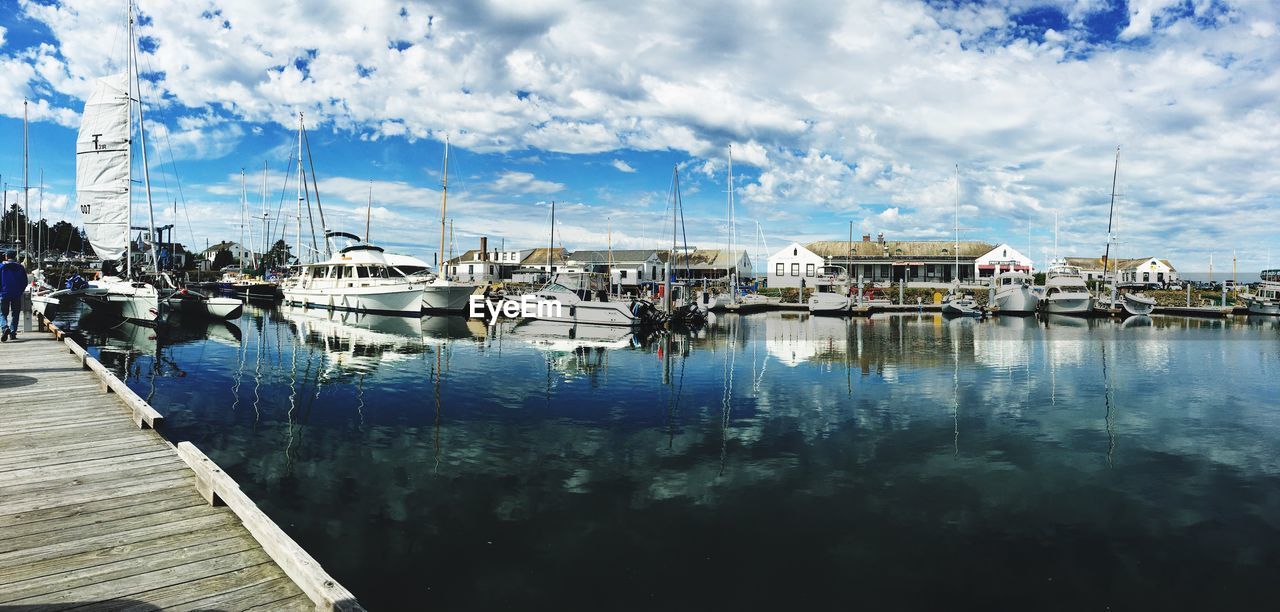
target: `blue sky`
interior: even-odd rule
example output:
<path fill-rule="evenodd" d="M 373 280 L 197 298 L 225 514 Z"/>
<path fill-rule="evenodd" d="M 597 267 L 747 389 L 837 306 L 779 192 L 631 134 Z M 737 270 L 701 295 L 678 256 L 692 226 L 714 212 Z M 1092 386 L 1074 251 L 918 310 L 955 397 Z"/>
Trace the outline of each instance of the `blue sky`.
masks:
<path fill-rule="evenodd" d="M 268 163 L 271 211 L 279 204 L 298 111 L 305 113 L 330 224 L 362 234 L 365 202 L 373 181 L 373 242 L 430 258 L 437 245 L 443 139 L 452 140 L 449 210 L 458 250 L 474 247 L 480 235 L 516 247 L 544 246 L 548 239 L 548 201 L 556 200 L 559 242 L 570 249 L 606 247 L 645 248 L 661 245 L 672 168 L 679 166 L 691 244 L 717 248 L 725 242 L 725 150 L 733 145 L 739 241 L 754 252 L 757 222 L 768 246 L 845 237 L 851 220 L 856 234 L 884 232 L 888 238 L 951 238 L 958 164 L 963 238 L 1010 242 L 1041 260 L 1051 253 L 1054 212 L 1058 213 L 1062 255 L 1099 255 L 1104 244 L 1113 155 L 1120 148 L 1119 254 L 1169 256 L 1183 270 L 1202 270 L 1212 253 L 1219 268 L 1237 252 L 1244 270 L 1280 263 L 1280 10 L 1273 2 L 1208 0 L 916 2 L 905 1 L 609 2 L 283 2 L 271 7 L 250 0 L 140 0 L 140 33 L 155 195 L 166 223 L 180 197 L 178 239 L 197 245 L 239 237 L 239 172 L 246 169 L 253 211 L 260 210 L 261 165 Z M 44 170 L 46 217 L 58 220 L 74 213 L 74 128 L 93 79 L 118 69 L 124 58 L 123 2 L 5 0 L 0 18 L 0 170 L 11 191 L 20 183 L 22 98 L 31 100 L 32 183 Z"/>

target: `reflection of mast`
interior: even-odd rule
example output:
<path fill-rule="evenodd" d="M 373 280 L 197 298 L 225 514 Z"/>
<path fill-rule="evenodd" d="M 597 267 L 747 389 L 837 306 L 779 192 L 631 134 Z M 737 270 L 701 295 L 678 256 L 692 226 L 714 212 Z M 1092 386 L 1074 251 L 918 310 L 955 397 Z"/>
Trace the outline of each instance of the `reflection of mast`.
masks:
<path fill-rule="evenodd" d="M 957 330 L 953 329 L 952 339 L 954 368 L 953 369 L 953 429 L 954 435 L 953 440 L 954 452 L 954 456 L 958 457 L 958 444 L 959 432 L 958 421 L 959 399 L 959 349 L 958 338 L 954 335 Z"/>
<path fill-rule="evenodd" d="M 1109 467 L 1113 466 L 1113 456 L 1116 444 L 1113 427 L 1112 410 L 1112 382 L 1108 374 L 1106 355 L 1106 348 L 1104 343 L 1101 350 L 1102 360 L 1102 369 L 1104 384 L 1104 392 L 1105 414 L 1104 419 L 1105 427 L 1108 439 L 1107 462 Z"/>
<path fill-rule="evenodd" d="M 433 378 L 433 390 L 435 405 L 433 447 L 433 454 L 436 472 L 438 472 L 441 454 L 441 433 L 442 411 L 441 379 L 442 375 L 441 364 L 441 352 L 444 346 L 443 344 L 435 350 L 435 366 Z"/>
<path fill-rule="evenodd" d="M 729 339 L 724 364 L 724 388 L 722 396 L 721 433 L 722 434 L 720 460 L 720 467 L 719 476 L 724 474 L 727 449 L 727 433 L 731 418 L 733 374 L 736 359 L 737 337 L 736 322 L 741 319 L 731 319 L 729 323 Z"/>

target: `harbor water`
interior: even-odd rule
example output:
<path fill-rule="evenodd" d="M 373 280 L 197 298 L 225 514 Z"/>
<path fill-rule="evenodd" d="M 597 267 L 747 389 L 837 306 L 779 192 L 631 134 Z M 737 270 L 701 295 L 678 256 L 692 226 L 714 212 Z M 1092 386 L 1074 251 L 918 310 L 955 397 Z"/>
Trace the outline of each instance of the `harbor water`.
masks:
<path fill-rule="evenodd" d="M 234 477 L 250 497 L 371 610 L 557 610 L 896 609 L 1271 609 L 1280 586 L 1280 322 L 1273 318 L 1095 320 L 1016 318 L 947 320 L 931 313 L 848 319 L 781 313 L 721 317 L 699 333 L 637 336 L 608 329 L 483 323 L 454 317 L 409 319 L 252 307 L 236 322 L 153 328 L 83 317 L 74 333 L 166 417 L 165 436 L 193 442 Z"/>

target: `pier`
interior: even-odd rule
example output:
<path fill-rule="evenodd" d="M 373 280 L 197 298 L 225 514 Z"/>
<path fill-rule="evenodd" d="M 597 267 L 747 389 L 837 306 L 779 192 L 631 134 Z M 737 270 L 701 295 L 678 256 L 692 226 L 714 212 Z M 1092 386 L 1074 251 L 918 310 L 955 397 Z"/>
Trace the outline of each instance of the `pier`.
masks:
<path fill-rule="evenodd" d="M 0 609 L 12 606 L 24 609 L 162 609 L 363 610 L 351 594 L 324 572 L 318 563 L 262 513 L 231 479 L 189 442 L 172 443 L 157 431 L 164 417 L 52 324 L 41 324 L 47 331 L 23 333 L 20 340 L 0 344 Z"/>

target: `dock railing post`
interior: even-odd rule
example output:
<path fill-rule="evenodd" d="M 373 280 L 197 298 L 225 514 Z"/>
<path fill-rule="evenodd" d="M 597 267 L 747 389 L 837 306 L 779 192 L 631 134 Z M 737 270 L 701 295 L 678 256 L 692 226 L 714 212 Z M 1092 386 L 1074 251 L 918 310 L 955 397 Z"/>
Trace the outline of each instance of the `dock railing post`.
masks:
<path fill-rule="evenodd" d="M 23 296 L 22 308 L 24 323 L 23 333 L 30 333 L 32 330 L 32 301 L 29 293 L 24 293 Z"/>

